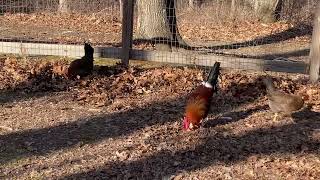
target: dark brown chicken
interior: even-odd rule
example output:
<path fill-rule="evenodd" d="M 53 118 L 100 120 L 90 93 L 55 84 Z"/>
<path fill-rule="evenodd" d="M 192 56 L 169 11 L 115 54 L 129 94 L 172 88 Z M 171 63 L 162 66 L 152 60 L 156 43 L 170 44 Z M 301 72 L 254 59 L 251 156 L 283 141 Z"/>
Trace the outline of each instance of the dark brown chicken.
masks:
<path fill-rule="evenodd" d="M 305 98 L 298 95 L 290 94 L 285 93 L 280 91 L 275 88 L 271 77 L 268 76 L 263 79 L 263 81 L 266 87 L 268 102 L 269 100 L 269 106 L 272 112 L 276 113 L 272 121 L 276 121 L 277 117 L 278 117 L 278 113 L 284 113 L 284 115 L 290 115 L 294 112 L 299 110 L 303 108 L 304 104 L 304 100 Z"/>
<path fill-rule="evenodd" d="M 86 43 L 85 44 L 84 46 L 85 54 L 81 59 L 77 59 L 72 62 L 71 63 L 67 71 L 67 76 L 69 79 L 73 79 L 77 77 L 78 76 L 83 77 L 88 75 L 92 73 L 93 67 L 93 61 L 94 61 L 93 57 L 94 49 L 90 44 Z"/>

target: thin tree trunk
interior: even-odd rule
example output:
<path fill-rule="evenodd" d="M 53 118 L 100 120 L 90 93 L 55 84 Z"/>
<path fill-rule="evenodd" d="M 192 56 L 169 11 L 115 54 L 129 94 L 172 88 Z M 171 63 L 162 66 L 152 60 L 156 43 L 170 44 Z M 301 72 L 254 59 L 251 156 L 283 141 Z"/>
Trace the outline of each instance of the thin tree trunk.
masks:
<path fill-rule="evenodd" d="M 119 0 L 119 4 L 120 8 L 119 7 L 120 11 L 120 18 L 122 21 L 123 15 L 123 0 Z"/>
<path fill-rule="evenodd" d="M 235 0 L 232 0 L 231 3 L 231 16 L 232 20 L 234 20 L 236 16 L 236 5 Z"/>
<path fill-rule="evenodd" d="M 312 42 L 310 52 L 310 69 L 309 67 L 310 80 L 313 82 L 317 82 L 319 78 L 320 62 L 320 3 L 318 3 L 315 16 L 314 19 L 314 24 L 312 36 Z"/>

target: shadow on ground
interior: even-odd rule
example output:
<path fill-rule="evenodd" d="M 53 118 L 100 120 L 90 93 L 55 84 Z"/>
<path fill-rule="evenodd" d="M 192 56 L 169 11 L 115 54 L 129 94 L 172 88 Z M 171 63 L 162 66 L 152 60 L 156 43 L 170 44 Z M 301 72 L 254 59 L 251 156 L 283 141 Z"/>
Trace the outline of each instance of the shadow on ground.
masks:
<path fill-rule="evenodd" d="M 207 46 L 201 47 L 202 50 L 206 49 L 209 50 L 220 50 L 237 49 L 246 47 L 250 47 L 264 45 L 282 42 L 290 39 L 299 37 L 307 35 L 311 35 L 312 31 L 312 26 L 305 24 L 301 24 L 294 27 L 293 27 L 281 32 L 269 35 L 262 37 L 256 38 L 252 40 L 247 41 L 228 44 L 221 45 Z M 196 47 L 187 45 L 180 44 L 177 42 L 172 42 L 172 40 L 165 38 L 159 37 L 155 37 L 157 38 L 147 39 L 136 39 L 132 42 L 136 45 L 140 44 L 141 43 L 149 43 L 153 44 L 160 43 L 171 45 L 180 48 L 182 48 L 190 50 L 196 50 L 200 47 Z"/>
<path fill-rule="evenodd" d="M 66 179 L 99 178 L 97 179 L 124 178 L 160 179 L 165 176 L 176 174 L 183 171 L 189 172 L 201 169 L 216 164 L 231 164 L 243 161 L 253 155 L 262 156 L 260 155 L 282 154 L 319 153 L 320 142 L 309 137 L 313 130 L 320 128 L 320 113 L 313 112 L 316 118 L 305 118 L 297 120 L 295 124 L 291 124 L 267 129 L 258 129 L 247 133 L 241 136 L 230 135 L 226 136 L 221 132 L 214 135 L 206 137 L 203 142 L 193 150 L 183 150 L 173 153 L 167 150 L 162 150 L 148 157 L 135 161 L 118 162 L 108 163 L 103 166 L 98 167 L 94 170 L 71 175 L 63 178 Z"/>
<path fill-rule="evenodd" d="M 58 150 L 73 147 L 80 143 L 85 144 L 96 142 L 103 139 L 116 137 L 130 134 L 147 126 L 180 120 L 183 114 L 186 97 L 182 96 L 179 98 L 174 100 L 159 102 L 154 102 L 142 108 L 138 108 L 113 114 L 100 115 L 100 116 L 84 119 L 80 119 L 75 122 L 58 126 L 41 129 L 34 129 L 0 136 L 1 147 L 0 154 L 2 158 L 1 163 L 5 163 L 11 160 L 36 155 L 43 155 Z M 220 106 L 227 103 L 239 106 L 244 103 L 252 102 L 259 98 L 264 91 L 259 89 L 262 84 L 260 80 L 250 83 L 240 84 L 236 88 L 234 82 L 223 90 L 222 89 L 219 95 L 215 95 L 212 104 L 212 113 L 227 112 L 233 107 L 221 108 Z M 245 96 L 248 98 L 234 98 L 234 96 L 242 96 L 243 93 L 247 93 L 251 92 L 252 97 Z M 226 94 L 230 94 L 229 90 L 235 93 L 234 95 L 224 95 Z M 253 112 L 248 112 L 243 115 L 248 115 Z M 234 91 L 235 88 L 238 90 Z"/>
<path fill-rule="evenodd" d="M 0 155 L 2 164 L 15 159 L 38 155 L 44 155 L 50 152 L 73 147 L 82 144 L 90 144 L 104 139 L 117 137 L 130 134 L 145 127 L 163 123 L 175 121 L 182 116 L 178 110 L 183 108 L 180 103 L 183 99 L 176 99 L 178 100 L 171 101 L 157 102 L 153 104 L 147 105 L 143 108 L 138 108 L 108 115 L 102 115 L 95 117 L 84 119 L 79 119 L 75 122 L 41 129 L 33 129 L 0 136 Z M 163 111 L 167 114 L 172 116 L 163 116 Z M 164 109 L 160 113 L 159 109 Z"/>
<path fill-rule="evenodd" d="M 242 161 L 252 155 L 269 155 L 275 153 L 290 153 L 295 154 L 304 152 L 309 153 L 317 153 L 320 142 L 310 139 L 309 136 L 313 129 L 320 128 L 320 117 L 318 113 L 313 112 L 312 116 L 303 116 L 295 118 L 296 123 L 267 129 L 259 129 L 247 132 L 246 134 L 239 136 L 231 134 L 227 135 L 221 130 L 214 134 L 206 136 L 195 149 L 180 150 L 174 153 L 166 150 L 162 150 L 152 155 L 136 161 L 119 162 L 108 163 L 101 167 L 98 167 L 94 170 L 71 175 L 62 178 L 71 179 L 90 179 L 94 178 L 103 179 L 130 177 L 140 177 L 144 179 L 152 179 L 162 177 L 166 175 L 175 174 L 181 171 L 191 171 L 203 168 L 219 163 L 225 163 L 227 164 Z M 47 154 L 56 151 L 98 142 L 106 139 L 129 135 L 148 126 L 157 125 L 161 125 L 179 120 L 182 116 L 185 97 L 159 102 L 154 102 L 141 108 L 137 108 L 121 112 L 96 116 L 77 120 L 76 122 L 40 129 L 33 129 L 4 135 L 0 136 L 0 151 L 1 163 L 4 164 L 22 158 Z M 216 125 L 230 123 L 241 120 L 254 112 L 266 109 L 265 105 L 243 111 L 235 112 L 230 112 L 232 108 L 223 108 L 217 107 L 226 103 L 230 103 L 239 106 L 249 102 L 253 102 L 261 96 L 265 92 L 260 88 L 261 83 L 259 79 L 255 82 L 238 84 L 235 88 L 233 82 L 221 92 L 220 99 L 216 95 L 212 105 L 214 106 L 211 112 L 215 113 L 222 110 L 225 115 L 231 115 L 235 113 L 240 117 L 228 122 L 221 121 L 209 123 L 205 125 L 208 130 L 214 130 Z M 243 96 L 243 93 L 251 93 L 253 96 Z M 229 97 L 230 91 L 235 94 Z M 156 137 L 153 141 L 157 142 Z"/>

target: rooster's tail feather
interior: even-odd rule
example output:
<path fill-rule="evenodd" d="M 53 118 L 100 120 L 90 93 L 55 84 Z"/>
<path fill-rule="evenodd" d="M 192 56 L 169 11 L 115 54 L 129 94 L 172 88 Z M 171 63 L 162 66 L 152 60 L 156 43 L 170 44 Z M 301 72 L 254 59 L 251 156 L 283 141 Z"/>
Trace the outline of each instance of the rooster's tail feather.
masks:
<path fill-rule="evenodd" d="M 208 77 L 207 82 L 214 87 L 216 86 L 218 79 L 218 77 L 220 73 L 220 62 L 215 62 L 214 66 L 211 69 Z"/>

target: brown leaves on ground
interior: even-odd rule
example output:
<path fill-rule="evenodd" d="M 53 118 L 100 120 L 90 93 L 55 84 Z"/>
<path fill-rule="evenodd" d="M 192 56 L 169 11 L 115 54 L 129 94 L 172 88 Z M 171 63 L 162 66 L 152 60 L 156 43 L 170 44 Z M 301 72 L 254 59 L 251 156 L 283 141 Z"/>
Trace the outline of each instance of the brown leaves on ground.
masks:
<path fill-rule="evenodd" d="M 134 67 L 123 71 L 118 71 L 118 73 L 107 76 L 96 74 L 89 78 L 81 80 L 77 86 L 73 89 L 78 93 L 75 93 L 75 98 L 81 102 L 86 103 L 92 103 L 101 106 L 107 105 L 113 102 L 116 98 L 120 98 L 132 96 L 136 96 L 150 94 L 159 91 L 165 91 L 169 90 L 173 93 L 177 93 L 186 90 L 190 87 L 196 82 L 194 79 L 195 75 L 200 80 L 201 76 L 201 72 L 186 68 L 184 69 L 179 68 L 165 67 L 153 69 L 145 70 L 138 68 Z M 116 68 L 118 67 L 110 67 L 110 69 Z"/>
<path fill-rule="evenodd" d="M 288 174 L 295 177 L 301 177 L 291 172 L 292 168 L 309 166 L 313 169 L 303 168 L 298 172 L 305 172 L 314 178 L 319 171 L 313 168 L 318 159 L 314 158 L 300 166 L 299 162 L 312 157 L 312 153 L 316 151 L 316 144 L 319 138 L 317 117 L 306 114 L 308 118 L 296 118 L 296 125 L 286 119 L 277 123 L 272 122 L 267 110 L 259 107 L 266 104 L 265 91 L 260 78 L 264 73 L 223 70 L 219 82 L 219 91 L 214 96 L 212 110 L 210 116 L 212 124 L 193 132 L 181 132 L 180 116 L 183 112 L 184 96 L 198 85 L 206 77 L 209 69 L 199 69 L 187 67 L 161 67 L 150 69 L 132 67 L 127 70 L 118 65 L 95 67 L 93 75 L 73 81 L 63 78 L 63 69 L 69 66 L 64 61 L 54 62 L 7 58 L 0 60 L 1 96 L 6 90 L 25 91 L 31 94 L 38 92 L 63 91 L 62 94 L 33 99 L 1 108 L 0 116 L 3 120 L 3 128 L 6 134 L 1 141 L 4 165 L 0 169 L 11 177 L 18 177 L 23 179 L 40 168 L 41 177 L 64 177 L 74 174 L 75 177 L 95 177 L 127 176 L 137 177 L 142 174 L 147 178 L 153 178 L 159 169 L 166 175 L 172 174 L 177 179 L 197 176 L 203 179 L 239 177 L 247 178 L 267 177 L 271 174 L 284 177 Z M 274 77 L 276 87 L 289 93 L 307 92 L 311 97 L 309 101 L 315 104 L 313 110 L 319 112 L 320 96 L 318 92 L 319 85 L 309 85 L 302 75 L 281 75 Z M 21 157 L 16 164 L 9 164 L 9 160 L 15 161 L 15 157 Z M 220 114 L 225 117 L 220 119 Z"/>
<path fill-rule="evenodd" d="M 137 67 L 132 67 L 126 70 L 119 65 L 113 66 L 99 66 L 94 68 L 93 74 L 87 77 L 72 81 L 65 78 L 66 72 L 68 65 L 65 61 L 59 61 L 53 62 L 38 60 L 19 60 L 8 57 L 0 61 L 1 65 L 0 71 L 1 89 L 3 90 L 7 89 L 20 90 L 27 92 L 64 91 L 71 91 L 75 100 L 82 104 L 87 103 L 99 106 L 103 106 L 111 104 L 115 99 L 119 98 L 141 96 L 161 91 L 173 93 L 185 93 L 189 92 L 198 85 L 206 76 L 206 71 L 185 67 L 162 67 L 151 69 L 144 69 Z M 215 97 L 215 101 L 220 102 L 225 102 L 231 104 L 237 104 L 245 102 L 252 102 L 265 94 L 265 88 L 261 80 L 261 76 L 256 73 L 250 73 L 246 74 L 233 72 L 226 72 L 221 75 L 219 82 L 219 90 Z M 316 94 L 315 90 L 308 89 L 304 86 L 307 82 L 298 83 L 291 78 L 282 76 L 274 79 L 275 85 L 283 91 L 289 93 L 299 93 L 299 91 L 312 97 Z"/>
<path fill-rule="evenodd" d="M 48 13 L 37 13 L 29 14 L 17 13 L 15 14 L 7 14 L 0 18 L 0 22 L 5 25 L 15 33 L 19 33 L 23 32 L 33 39 L 44 41 L 56 41 L 62 43 L 83 43 L 83 37 L 87 37 L 89 35 L 92 43 L 99 43 L 97 44 L 105 43 L 109 44 L 111 43 L 115 44 L 120 42 L 121 38 L 121 24 L 116 19 L 113 13 L 93 14 L 89 15 L 77 13 L 64 14 Z M 17 37 L 17 34 L 10 34 L 14 36 L 12 37 Z M 16 31 L 17 28 L 20 31 Z M 34 31 L 35 28 L 38 31 Z"/>
<path fill-rule="evenodd" d="M 46 61 L 38 60 L 31 60 L 19 59 L 8 57 L 9 58 L 1 59 L 0 62 L 2 65 L 0 68 L 0 75 L 1 85 L 0 89 L 5 90 L 22 90 L 27 92 L 48 91 L 56 91 L 65 90 L 67 86 L 67 82 L 63 80 L 64 75 L 64 71 L 67 67 L 67 64 L 62 62 L 54 63 Z"/>

